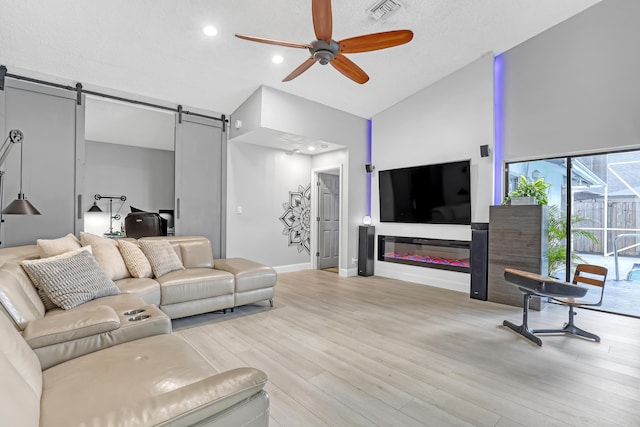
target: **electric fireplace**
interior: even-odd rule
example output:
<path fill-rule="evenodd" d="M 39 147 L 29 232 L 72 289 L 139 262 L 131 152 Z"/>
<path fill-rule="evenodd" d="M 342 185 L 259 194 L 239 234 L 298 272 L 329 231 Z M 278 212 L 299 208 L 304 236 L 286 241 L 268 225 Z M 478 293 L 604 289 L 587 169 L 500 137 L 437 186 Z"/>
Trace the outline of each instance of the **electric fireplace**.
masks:
<path fill-rule="evenodd" d="M 378 235 L 378 260 L 382 261 L 461 272 L 470 273 L 470 241 L 418 238 Z"/>

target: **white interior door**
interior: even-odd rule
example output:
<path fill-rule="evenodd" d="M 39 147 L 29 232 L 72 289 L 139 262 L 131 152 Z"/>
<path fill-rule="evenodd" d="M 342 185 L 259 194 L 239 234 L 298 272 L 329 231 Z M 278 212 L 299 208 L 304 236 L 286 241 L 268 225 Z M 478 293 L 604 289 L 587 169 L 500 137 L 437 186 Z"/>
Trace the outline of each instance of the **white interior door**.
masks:
<path fill-rule="evenodd" d="M 326 173 L 319 173 L 318 178 L 319 189 L 318 196 L 319 203 L 318 228 L 318 269 L 324 269 L 339 266 L 339 228 L 340 224 L 339 219 L 340 182 L 339 175 L 335 175 Z"/>

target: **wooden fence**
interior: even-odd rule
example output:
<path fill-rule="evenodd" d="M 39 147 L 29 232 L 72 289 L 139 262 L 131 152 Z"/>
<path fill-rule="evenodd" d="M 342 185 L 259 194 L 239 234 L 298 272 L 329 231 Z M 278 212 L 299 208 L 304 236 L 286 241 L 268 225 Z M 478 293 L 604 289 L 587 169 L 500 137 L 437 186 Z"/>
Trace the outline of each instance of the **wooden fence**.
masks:
<path fill-rule="evenodd" d="M 640 244 L 640 201 L 610 201 L 608 208 L 608 225 L 604 223 L 604 204 L 602 199 L 574 202 L 574 213 L 586 219 L 573 224 L 574 233 L 573 250 L 579 253 L 603 254 L 604 232 L 603 228 L 608 229 L 606 253 L 613 253 L 614 238 L 620 234 L 628 234 L 639 233 L 638 237 L 627 237 L 619 239 L 617 245 L 618 249 L 633 245 Z M 582 229 L 591 232 L 600 243 L 596 244 L 586 237 L 576 235 L 575 230 Z M 640 256 L 640 245 L 618 253 L 621 256 Z"/>

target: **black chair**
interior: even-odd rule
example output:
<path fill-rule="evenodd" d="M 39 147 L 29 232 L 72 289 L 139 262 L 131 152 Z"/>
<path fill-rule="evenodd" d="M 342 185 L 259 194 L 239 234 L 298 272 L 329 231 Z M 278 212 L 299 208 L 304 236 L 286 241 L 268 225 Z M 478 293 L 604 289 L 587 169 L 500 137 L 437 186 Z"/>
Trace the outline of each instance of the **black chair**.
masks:
<path fill-rule="evenodd" d="M 600 337 L 575 326 L 574 317 L 575 316 L 574 307 L 601 306 L 603 299 L 607 273 L 607 268 L 595 265 L 583 264 L 579 264 L 576 268 L 572 283 L 599 287 L 599 300 L 595 302 L 587 300 L 574 298 L 553 297 L 553 300 L 569 306 L 569 319 L 562 329 L 547 329 L 535 330 L 535 334 L 542 333 L 564 333 L 584 337 L 600 343 Z"/>

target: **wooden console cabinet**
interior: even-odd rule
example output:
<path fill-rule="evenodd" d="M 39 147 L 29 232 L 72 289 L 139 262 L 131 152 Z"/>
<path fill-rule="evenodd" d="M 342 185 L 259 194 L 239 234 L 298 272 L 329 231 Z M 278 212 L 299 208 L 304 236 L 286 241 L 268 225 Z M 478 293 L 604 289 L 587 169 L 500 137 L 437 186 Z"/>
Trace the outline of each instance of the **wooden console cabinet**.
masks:
<path fill-rule="evenodd" d="M 510 206 L 490 206 L 489 236 L 489 251 L 488 284 L 487 297 L 489 301 L 522 307 L 523 303 L 522 293 L 514 286 L 506 282 L 504 278 L 504 269 L 508 267 L 547 276 L 548 272 L 548 206 L 540 205 L 514 205 Z M 547 300 L 542 300 L 538 297 L 532 297 L 529 308 L 536 310 L 543 309 Z"/>

